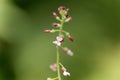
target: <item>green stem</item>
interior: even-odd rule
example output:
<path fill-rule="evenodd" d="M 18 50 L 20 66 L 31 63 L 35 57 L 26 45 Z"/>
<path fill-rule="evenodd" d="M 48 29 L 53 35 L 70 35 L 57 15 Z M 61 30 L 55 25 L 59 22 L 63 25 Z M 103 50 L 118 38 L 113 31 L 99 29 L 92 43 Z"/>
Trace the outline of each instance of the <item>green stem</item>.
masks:
<path fill-rule="evenodd" d="M 57 63 L 58 73 L 57 71 L 58 75 L 58 80 L 61 80 L 60 67 L 59 62 L 60 64 L 60 57 L 59 50 L 59 46 L 57 46 Z M 63 35 L 62 34 L 63 26 L 64 22 L 64 18 L 62 16 L 61 25 L 59 29 L 59 36 Z M 61 46 L 60 45 L 60 47 L 61 47 Z"/>
<path fill-rule="evenodd" d="M 58 80 L 58 77 L 54 78 L 51 79 L 55 80 Z"/>
<path fill-rule="evenodd" d="M 59 63 L 61 67 L 64 67 L 65 68 L 62 63 Z"/>
<path fill-rule="evenodd" d="M 60 61 L 59 56 L 60 58 L 59 53 L 59 46 L 57 46 L 57 61 L 58 73 L 58 80 L 61 80 L 60 69 L 60 67 L 59 62 L 60 62 L 59 59 Z"/>
<path fill-rule="evenodd" d="M 61 25 L 61 26 L 59 30 L 59 36 L 63 35 L 62 34 L 62 32 L 63 24 L 64 22 L 62 20 Z"/>
<path fill-rule="evenodd" d="M 60 31 L 59 32 L 59 36 L 63 35 L 62 34 L 63 27 L 64 21 L 64 17 L 62 15 L 61 25 L 59 29 Z"/>

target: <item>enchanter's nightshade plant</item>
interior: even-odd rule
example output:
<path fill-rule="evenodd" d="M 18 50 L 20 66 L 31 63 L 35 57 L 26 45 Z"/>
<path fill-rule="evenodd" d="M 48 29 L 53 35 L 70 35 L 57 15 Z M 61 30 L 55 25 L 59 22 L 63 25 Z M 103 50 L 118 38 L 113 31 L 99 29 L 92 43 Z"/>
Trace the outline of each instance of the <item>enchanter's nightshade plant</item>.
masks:
<path fill-rule="evenodd" d="M 70 41 L 73 41 L 73 37 L 71 36 L 69 32 L 65 31 L 63 28 L 64 23 L 66 23 L 72 20 L 72 18 L 68 13 L 69 9 L 65 7 L 61 6 L 58 8 L 58 9 L 60 16 L 60 18 L 56 12 L 53 12 L 53 15 L 56 19 L 57 21 L 58 19 L 59 23 L 55 22 L 51 25 L 55 28 L 57 29 L 53 29 L 49 30 L 51 29 L 44 30 L 44 32 L 49 33 L 53 33 L 58 32 L 58 36 L 57 34 L 56 39 L 57 40 L 53 41 L 53 45 L 54 43 L 56 45 L 57 53 L 57 59 L 56 63 L 50 65 L 50 69 L 52 69 L 55 73 L 57 70 L 57 77 L 53 78 L 47 78 L 47 80 L 61 80 L 61 71 L 63 75 L 66 76 L 70 76 L 70 74 L 60 61 L 60 57 L 59 54 L 60 56 L 59 51 L 60 49 L 68 55 L 71 56 L 73 56 L 73 52 L 68 48 L 67 47 L 63 47 L 62 44 L 65 40 L 64 39 L 66 35 Z"/>

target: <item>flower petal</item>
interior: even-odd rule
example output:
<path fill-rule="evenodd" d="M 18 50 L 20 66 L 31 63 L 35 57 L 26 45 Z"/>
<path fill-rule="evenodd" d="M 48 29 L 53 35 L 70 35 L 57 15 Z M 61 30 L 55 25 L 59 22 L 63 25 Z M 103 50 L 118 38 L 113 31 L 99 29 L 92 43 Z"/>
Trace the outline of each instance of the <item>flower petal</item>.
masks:
<path fill-rule="evenodd" d="M 57 41 L 62 42 L 64 39 L 62 37 L 58 36 L 56 38 Z"/>
<path fill-rule="evenodd" d="M 70 76 L 70 73 L 66 71 L 64 71 L 63 74 L 65 76 Z"/>
<path fill-rule="evenodd" d="M 62 45 L 61 44 L 61 42 L 57 41 L 53 41 L 53 45 L 54 44 L 58 46 Z"/>

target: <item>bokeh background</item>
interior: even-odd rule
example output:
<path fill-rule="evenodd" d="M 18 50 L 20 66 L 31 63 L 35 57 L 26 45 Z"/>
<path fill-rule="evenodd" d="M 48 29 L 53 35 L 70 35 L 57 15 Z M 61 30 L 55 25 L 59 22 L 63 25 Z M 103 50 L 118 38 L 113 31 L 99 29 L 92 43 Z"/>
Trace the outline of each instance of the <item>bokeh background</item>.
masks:
<path fill-rule="evenodd" d="M 51 24 L 56 21 L 52 15 L 52 12 L 57 12 L 57 8 L 60 6 L 65 6 L 70 8 L 70 14 L 74 20 L 69 23 L 65 24 L 64 29 L 70 32 L 74 38 L 74 42 L 71 42 L 66 38 L 64 45 L 68 46 L 74 53 L 73 57 L 68 56 L 61 52 L 60 57 L 61 55 L 61 62 L 64 64 L 71 74 L 71 77 L 62 77 L 62 80 L 120 80 L 120 0 L 0 0 L 0 80 L 45 80 L 49 77 L 55 77 L 56 73 L 52 72 L 49 68 L 49 64 L 56 62 L 56 51 L 55 46 L 51 43 L 55 38 L 56 34 L 46 34 L 42 31 L 45 29 L 52 28 Z"/>

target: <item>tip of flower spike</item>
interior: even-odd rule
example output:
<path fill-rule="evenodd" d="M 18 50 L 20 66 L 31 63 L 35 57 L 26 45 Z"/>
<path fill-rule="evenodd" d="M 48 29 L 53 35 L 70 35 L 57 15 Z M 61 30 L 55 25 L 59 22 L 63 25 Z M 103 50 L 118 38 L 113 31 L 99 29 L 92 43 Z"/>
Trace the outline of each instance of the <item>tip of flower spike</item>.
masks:
<path fill-rule="evenodd" d="M 44 30 L 45 33 L 50 33 L 52 31 L 49 29 Z"/>
<path fill-rule="evenodd" d="M 60 11 L 64 10 L 68 12 L 69 10 L 70 9 L 63 6 L 60 6 L 58 9 L 58 11 Z"/>
<path fill-rule="evenodd" d="M 58 9 L 58 11 L 64 10 L 67 9 L 63 6 L 60 6 Z"/>

